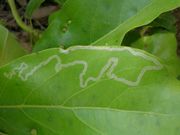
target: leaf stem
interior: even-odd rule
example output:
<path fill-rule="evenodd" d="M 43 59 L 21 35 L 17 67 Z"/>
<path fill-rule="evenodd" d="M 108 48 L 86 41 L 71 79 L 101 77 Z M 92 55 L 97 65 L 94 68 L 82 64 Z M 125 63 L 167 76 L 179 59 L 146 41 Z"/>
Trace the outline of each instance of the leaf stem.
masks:
<path fill-rule="evenodd" d="M 25 31 L 29 33 L 35 35 L 33 36 L 38 36 L 39 34 L 37 30 L 35 30 L 31 27 L 26 25 L 21 19 L 21 18 L 18 13 L 17 10 L 14 0 L 8 0 L 8 3 L 11 9 L 13 16 L 15 19 L 18 25 Z"/>

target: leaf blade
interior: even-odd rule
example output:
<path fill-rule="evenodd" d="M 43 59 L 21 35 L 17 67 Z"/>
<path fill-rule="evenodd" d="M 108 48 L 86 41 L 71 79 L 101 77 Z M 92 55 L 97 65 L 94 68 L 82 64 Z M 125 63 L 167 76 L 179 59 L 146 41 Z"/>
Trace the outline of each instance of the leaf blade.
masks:
<path fill-rule="evenodd" d="M 157 135 L 164 135 L 172 133 L 177 135 L 179 126 L 179 118 L 180 110 L 179 106 L 180 94 L 179 88 L 180 86 L 179 82 L 172 79 L 166 68 L 159 65 L 161 62 L 155 57 L 142 51 L 124 47 L 119 48 L 115 47 L 72 47 L 66 50 L 60 49 L 51 49 L 20 58 L 14 62 L 0 68 L 0 91 L 1 95 L 0 102 L 0 114 L 2 118 L 6 120 L 9 124 L 13 123 L 15 130 L 0 120 L 1 130 L 10 134 L 29 134 L 32 129 L 36 130 L 38 134 L 48 135 L 49 134 L 56 135 L 65 134 L 80 134 L 89 135 L 104 134 L 111 135 L 117 133 L 122 133 L 125 135 L 133 134 L 138 135 L 146 130 L 148 135 L 152 134 Z M 88 62 L 88 68 L 86 69 L 82 61 Z M 133 85 L 129 82 L 135 82 L 139 79 L 140 80 L 137 84 Z M 126 129 L 119 123 L 127 123 Z M 160 120 L 160 126 L 156 127 L 156 122 Z M 28 68 L 21 66 L 22 63 L 26 63 Z M 135 123 L 137 127 L 128 127 Z M 153 130 L 149 127 L 149 123 L 153 125 Z M 150 70 L 146 70 L 146 67 L 150 67 Z M 128 67 L 133 66 L 133 69 Z M 132 122 L 131 120 L 137 118 Z M 118 57 L 119 63 L 117 61 Z"/>
<path fill-rule="evenodd" d="M 0 25 L 0 33 L 3 33 L 0 36 L 0 66 L 1 66 L 8 63 L 9 62 L 17 58 L 26 54 L 25 50 L 23 49 L 17 41 L 15 37 L 10 33 L 9 32 L 6 28 Z"/>
<path fill-rule="evenodd" d="M 98 1 L 92 1 L 68 0 L 65 4 L 61 10 L 51 16 L 49 20 L 49 26 L 35 46 L 34 51 L 38 51 L 43 49 L 55 47 L 62 46 L 66 48 L 70 46 L 87 44 L 102 45 L 106 44 L 113 45 L 121 45 L 121 42 L 125 34 L 130 30 L 136 27 L 144 25 L 152 21 L 162 13 L 173 9 L 180 6 L 179 0 L 174 1 L 170 1 L 166 0 L 166 2 L 162 0 L 161 1 L 155 0 L 141 0 L 137 2 L 131 0 L 127 1 L 107 1 L 109 0 L 103 1 L 104 0 Z M 162 5 L 159 9 L 158 5 Z"/>

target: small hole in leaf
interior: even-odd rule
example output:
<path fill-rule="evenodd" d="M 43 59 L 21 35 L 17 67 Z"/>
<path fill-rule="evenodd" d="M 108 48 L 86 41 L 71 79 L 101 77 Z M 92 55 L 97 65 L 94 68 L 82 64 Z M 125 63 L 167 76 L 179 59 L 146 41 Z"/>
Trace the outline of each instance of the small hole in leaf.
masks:
<path fill-rule="evenodd" d="M 178 75 L 177 77 L 177 81 L 178 79 L 180 82 L 180 75 Z"/>

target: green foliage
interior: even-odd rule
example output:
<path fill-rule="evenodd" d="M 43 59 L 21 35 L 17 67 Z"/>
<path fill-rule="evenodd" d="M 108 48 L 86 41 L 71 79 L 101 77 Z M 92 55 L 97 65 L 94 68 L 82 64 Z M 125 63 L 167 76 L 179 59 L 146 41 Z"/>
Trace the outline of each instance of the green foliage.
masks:
<path fill-rule="evenodd" d="M 177 46 L 177 42 L 174 34 L 173 33 L 163 32 L 164 33 L 159 33 L 149 36 L 145 36 L 141 38 L 132 44 L 131 46 L 137 48 L 145 50 L 150 53 L 155 55 L 164 60 L 170 71 L 170 73 L 176 76 L 179 74 L 180 76 L 180 57 L 176 55 Z"/>
<path fill-rule="evenodd" d="M 160 27 L 172 32 L 176 32 L 176 28 L 175 25 L 176 21 L 175 17 L 174 17 L 172 12 L 168 12 L 166 13 L 165 13 L 161 15 L 150 24 L 151 26 L 156 27 Z"/>
<path fill-rule="evenodd" d="M 41 135 L 80 135 L 95 135 L 99 134 L 114 135 L 120 134 L 125 135 L 137 135 L 141 134 L 152 135 L 178 135 L 180 126 L 180 83 L 173 77 L 169 73 L 165 66 L 155 57 L 145 52 L 125 47 L 116 48 L 104 47 L 86 47 L 76 46 L 67 50 L 55 49 L 46 50 L 42 52 L 29 55 L 19 59 L 8 65 L 0 68 L 0 85 L 2 88 L 0 91 L 1 95 L 0 100 L 0 124 L 1 130 L 10 135 L 23 135 L 30 134 L 32 129 L 36 130 L 37 134 Z"/>
<path fill-rule="evenodd" d="M 31 18 L 34 11 L 38 9 L 40 6 L 45 0 L 30 0 L 26 8 L 26 10 L 25 14 L 27 18 Z M 66 0 L 55 0 L 56 2 L 62 5 Z"/>
<path fill-rule="evenodd" d="M 180 6 L 180 1 L 178 0 L 171 1 L 167 0 L 138 0 L 138 2 L 134 0 L 125 0 L 127 1 L 119 0 L 95 0 L 91 1 L 87 0 L 68 0 L 65 4 L 61 10 L 51 16 L 49 22 L 49 26 L 44 33 L 42 37 L 37 43 L 34 49 L 36 51 L 54 47 L 63 46 L 68 47 L 72 45 L 85 45 L 83 44 L 90 45 L 88 44 L 102 45 L 106 44 L 113 45 L 120 45 L 125 34 L 130 30 L 136 27 L 144 25 L 149 23 L 152 21 L 162 13 L 172 9 L 176 7 Z"/>
<path fill-rule="evenodd" d="M 153 0 L 151 4 L 147 5 L 142 11 L 133 18 L 129 19 L 124 25 L 120 25 L 115 29 L 111 32 L 98 40 L 94 43 L 92 44 L 100 45 L 103 43 L 109 44 L 110 45 L 112 44 L 117 45 L 121 44 L 121 43 L 123 39 L 125 34 L 129 31 L 137 27 L 148 24 L 161 14 L 161 13 L 166 12 L 180 6 L 180 1 L 178 0 L 171 1 L 167 0 Z"/>
<path fill-rule="evenodd" d="M 5 64 L 17 58 L 26 54 L 25 50 L 19 45 L 21 44 L 17 42 L 14 36 L 10 33 L 9 32 L 6 28 L 0 25 L 0 34 L 1 32 L 0 39 L 0 66 Z"/>
<path fill-rule="evenodd" d="M 180 135 L 180 58 L 176 55 L 177 45 L 175 34 L 175 19 L 171 13 L 171 10 L 180 6 L 180 0 L 92 0 L 55 0 L 58 4 L 62 5 L 62 9 L 50 16 L 48 28 L 44 31 L 42 37 L 35 45 L 34 51 L 44 50 L 26 56 L 20 57 L 25 54 L 19 44 L 5 27 L 0 26 L 0 66 L 0 98 L 0 135 Z M 26 15 L 30 18 L 35 10 L 41 5 L 44 0 L 30 0 L 26 10 Z M 120 45 L 127 45 L 130 47 L 123 47 Z M 60 46 L 62 48 L 52 48 Z M 11 62 L 9 62 L 13 59 L 17 59 Z"/>
<path fill-rule="evenodd" d="M 31 18 L 32 15 L 34 11 L 38 9 L 39 7 L 45 0 L 30 0 L 27 6 L 25 14 L 26 14 L 26 17 Z"/>

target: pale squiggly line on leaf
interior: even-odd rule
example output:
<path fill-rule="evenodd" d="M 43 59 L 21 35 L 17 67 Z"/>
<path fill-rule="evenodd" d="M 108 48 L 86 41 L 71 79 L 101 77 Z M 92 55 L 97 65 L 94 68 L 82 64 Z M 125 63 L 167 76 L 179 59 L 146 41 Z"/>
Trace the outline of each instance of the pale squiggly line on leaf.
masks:
<path fill-rule="evenodd" d="M 61 60 L 60 56 L 56 55 L 54 55 L 50 56 L 47 60 L 43 61 L 37 65 L 32 68 L 32 70 L 24 75 L 23 73 L 27 68 L 28 70 L 28 64 L 24 63 L 25 62 L 21 63 L 19 67 L 15 67 L 11 72 L 7 73 L 5 71 L 4 75 L 8 78 L 10 79 L 17 74 L 22 81 L 27 81 L 29 77 L 33 76 L 33 74 L 52 61 L 55 60 L 57 61 L 54 67 L 56 73 L 61 71 L 62 69 L 70 67 L 76 65 L 83 65 L 83 69 L 79 76 L 80 83 L 80 87 L 85 88 L 91 80 L 95 82 L 101 79 L 104 74 L 106 74 L 107 77 L 114 80 L 125 84 L 131 86 L 137 86 L 140 82 L 143 76 L 147 71 L 156 70 L 161 70 L 163 67 L 161 63 L 157 60 L 154 58 L 137 51 L 134 50 L 130 48 L 125 47 L 121 48 L 97 47 L 89 46 L 91 47 L 82 47 L 76 46 L 78 47 L 74 47 L 70 48 L 67 50 L 60 49 L 60 53 L 67 54 L 68 54 L 73 51 L 79 50 L 104 51 L 127 51 L 136 56 L 144 58 L 146 60 L 151 61 L 156 65 L 154 66 L 147 66 L 143 67 L 136 80 L 134 81 L 128 80 L 124 78 L 120 77 L 113 73 L 113 71 L 118 64 L 119 60 L 117 57 L 111 57 L 107 62 L 104 67 L 103 66 L 97 77 L 90 76 L 85 80 L 84 81 L 84 76 L 86 73 L 88 69 L 88 64 L 86 61 L 82 60 L 77 60 L 64 64 L 61 61 Z"/>

